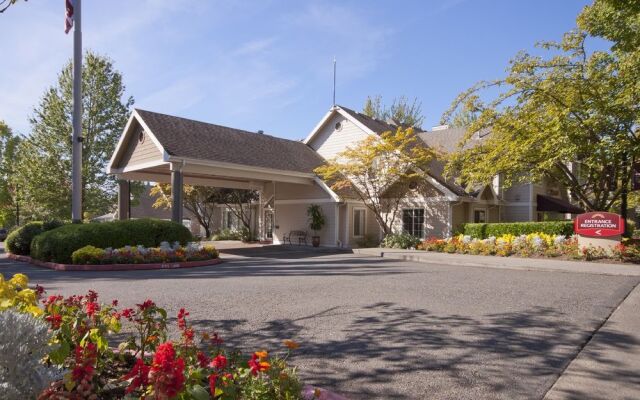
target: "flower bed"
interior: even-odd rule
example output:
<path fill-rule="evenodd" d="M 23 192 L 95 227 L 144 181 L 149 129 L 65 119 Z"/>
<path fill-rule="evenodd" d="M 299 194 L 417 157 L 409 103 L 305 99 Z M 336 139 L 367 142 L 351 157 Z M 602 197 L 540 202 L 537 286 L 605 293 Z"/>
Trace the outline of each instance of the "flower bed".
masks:
<path fill-rule="evenodd" d="M 341 398 L 325 391 L 302 386 L 295 369 L 288 364 L 291 354 L 300 345 L 292 340 L 284 340 L 282 351 L 270 353 L 262 350 L 246 354 L 226 348 L 223 339 L 215 332 L 197 332 L 189 322 L 189 313 L 181 308 L 176 317 L 177 337 L 169 339 L 167 312 L 151 300 L 146 300 L 132 308 L 119 308 L 117 299 L 107 304 L 100 303 L 97 292 L 89 290 L 86 295 L 76 295 L 65 297 L 58 295 L 44 296 L 44 288 L 28 289 L 28 278 L 22 274 L 17 274 L 7 281 L 0 273 L 0 322 L 12 323 L 12 329 L 0 332 L 3 346 L 13 351 L 0 353 L 0 366 L 10 372 L 28 366 L 29 373 L 4 374 L 3 391 L 14 398 L 63 399 L 215 399 L 219 400 L 246 399 L 285 400 L 307 398 Z M 122 329 L 126 323 L 132 332 L 116 349 L 108 345 Z"/>
<path fill-rule="evenodd" d="M 162 263 L 169 263 L 189 261 L 201 261 L 219 258 L 219 254 L 214 246 L 191 243 L 183 247 L 176 241 L 172 246 L 167 242 L 162 242 L 158 248 L 148 248 L 144 246 L 127 246 L 116 249 L 109 248 L 103 249 L 92 246 L 86 246 L 73 252 L 71 257 L 73 264 L 79 264 L 84 265 L 89 264 L 93 265 L 108 264 L 139 264 Z"/>
<path fill-rule="evenodd" d="M 590 261 L 604 259 L 636 263 L 640 263 L 640 241 L 632 239 L 625 240 L 613 249 L 605 249 L 601 247 L 579 247 L 576 237 L 566 237 L 562 235 L 551 235 L 543 233 L 531 233 L 533 234 L 515 236 L 510 234 L 484 239 L 476 239 L 466 235 L 459 235 L 448 239 L 430 238 L 417 245 L 416 249 L 429 251 L 464 254 L 531 257 L 559 257 Z"/>

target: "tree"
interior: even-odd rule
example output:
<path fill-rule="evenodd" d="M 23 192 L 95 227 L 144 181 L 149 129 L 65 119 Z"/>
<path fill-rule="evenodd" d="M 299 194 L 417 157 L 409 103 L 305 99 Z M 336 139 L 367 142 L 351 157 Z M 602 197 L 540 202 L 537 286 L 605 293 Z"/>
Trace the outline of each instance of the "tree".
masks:
<path fill-rule="evenodd" d="M 13 134 L 12 130 L 2 121 L 0 121 L 0 227 L 5 226 L 10 226 L 18 223 L 18 212 L 16 207 L 19 207 L 17 189 L 10 179 L 13 175 L 14 170 L 17 157 L 17 151 L 20 141 L 20 137 Z"/>
<path fill-rule="evenodd" d="M 251 207 L 252 203 L 259 200 L 259 193 L 254 190 L 219 188 L 218 188 L 212 196 L 211 200 L 219 204 L 224 204 L 238 219 L 243 225 L 246 235 L 242 239 L 248 241 L 255 239 L 255 233 L 253 229 Z"/>
<path fill-rule="evenodd" d="M 441 121 L 441 124 L 447 124 L 453 128 L 466 128 L 470 126 L 478 117 L 477 113 L 472 111 L 463 109 L 458 111 L 450 117 L 449 121 Z"/>
<path fill-rule="evenodd" d="M 373 213 L 381 229 L 387 234 L 392 233 L 392 224 L 398 214 L 402 200 L 413 188 L 415 183 L 424 180 L 424 174 L 428 171 L 429 163 L 435 155 L 432 150 L 426 147 L 414 132 L 413 128 L 398 127 L 395 132 L 387 131 L 378 136 L 370 136 L 341 152 L 337 156 L 315 170 L 316 173 L 329 183 L 331 188 L 339 192 L 346 190 L 351 192 L 365 204 Z"/>
<path fill-rule="evenodd" d="M 18 0 L 0 0 L 0 13 L 4 13 L 9 7 L 18 2 Z M 26 1 L 28 0 L 24 0 Z"/>
<path fill-rule="evenodd" d="M 378 95 L 374 97 L 368 96 L 363 109 L 363 114 L 375 119 L 385 121 L 389 120 L 393 121 L 395 125 L 408 127 L 412 127 L 420 129 L 420 127 L 424 121 L 424 116 L 422 115 L 421 102 L 416 98 L 411 102 L 404 96 L 394 99 L 391 106 L 384 105 L 382 101 L 382 97 Z"/>
<path fill-rule="evenodd" d="M 216 204 L 213 200 L 218 190 L 212 187 L 196 186 L 185 185 L 183 189 L 183 207 L 191 213 L 205 230 L 206 239 L 211 237 L 214 220 L 213 220 Z M 157 197 L 153 205 L 154 208 L 166 208 L 168 209 L 172 207 L 171 190 L 171 185 L 167 184 L 157 184 L 151 188 L 150 195 Z"/>
<path fill-rule="evenodd" d="M 26 210 L 35 218 L 53 218 L 68 219 L 71 205 L 71 148 L 72 114 L 72 63 L 68 62 L 59 75 L 57 85 L 48 89 L 44 94 L 31 119 L 32 134 L 21 142 L 14 181 L 19 184 Z M 88 216 L 104 214 L 112 208 L 116 195 L 116 178 L 106 174 L 106 166 L 110 156 L 127 121 L 133 101 L 132 97 L 124 98 L 125 88 L 121 74 L 114 69 L 113 62 L 107 58 L 88 51 L 85 55 L 82 75 L 83 113 L 82 117 L 83 151 L 83 214 Z"/>
<path fill-rule="evenodd" d="M 477 112 L 479 117 L 469 127 L 465 140 L 469 140 L 473 133 L 485 129 L 491 129 L 491 134 L 478 146 L 454 154 L 447 166 L 447 173 L 466 183 L 486 184 L 500 173 L 507 186 L 516 183 L 538 181 L 545 177 L 552 178 L 569 188 L 573 197 L 589 210 L 609 210 L 627 189 L 631 174 L 631 165 L 640 152 L 640 139 L 635 128 L 638 122 L 638 103 L 633 104 L 627 99 L 636 97 L 632 89 L 620 75 L 620 60 L 615 54 L 599 51 L 590 54 L 585 49 L 586 34 L 582 31 L 566 34 L 561 43 L 540 43 L 543 49 L 551 50 L 553 55 L 547 58 L 521 53 L 513 60 L 507 77 L 493 82 L 481 82 L 459 96 L 444 117 L 448 117 L 460 107 Z M 489 102 L 480 101 L 480 92 L 488 88 L 503 90 L 498 96 Z"/>

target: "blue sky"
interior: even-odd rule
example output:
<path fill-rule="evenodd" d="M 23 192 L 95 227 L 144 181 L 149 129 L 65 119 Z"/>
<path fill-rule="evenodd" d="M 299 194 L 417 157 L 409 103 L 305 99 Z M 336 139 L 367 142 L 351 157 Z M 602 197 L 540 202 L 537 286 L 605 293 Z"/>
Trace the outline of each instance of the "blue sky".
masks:
<path fill-rule="evenodd" d="M 254 131 L 261 129 L 270 134 L 295 139 L 304 138 L 331 106 L 333 57 L 338 58 L 337 103 L 360 110 L 367 96 L 380 94 L 389 103 L 398 96 L 418 97 L 426 118 L 424 127 L 435 125 L 457 94 L 479 80 L 502 77 L 509 60 L 520 50 L 533 50 L 535 41 L 560 39 L 562 34 L 575 26 L 575 17 L 589 0 L 557 0 L 281 1 L 129 0 L 89 1 L 83 1 L 83 46 L 112 58 L 124 77 L 127 93 L 135 97 L 136 107 Z M 72 53 L 73 37 L 63 33 L 64 1 L 32 0 L 19 3 L 0 16 L 0 27 L 2 63 L 0 78 L 0 116 L 17 132 L 29 134 L 28 118 L 46 88 L 54 83 L 58 72 Z"/>

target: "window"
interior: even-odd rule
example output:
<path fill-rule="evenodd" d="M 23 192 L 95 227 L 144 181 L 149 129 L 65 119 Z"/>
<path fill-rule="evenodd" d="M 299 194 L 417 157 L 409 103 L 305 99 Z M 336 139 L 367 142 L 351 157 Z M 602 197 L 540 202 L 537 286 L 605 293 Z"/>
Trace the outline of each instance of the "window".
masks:
<path fill-rule="evenodd" d="M 360 237 L 364 236 L 365 228 L 365 209 L 359 208 L 353 208 L 353 237 Z"/>
<path fill-rule="evenodd" d="M 335 125 L 335 130 L 337 131 L 341 131 L 342 129 L 342 122 L 337 122 Z"/>
<path fill-rule="evenodd" d="M 486 210 L 482 209 L 475 209 L 474 212 L 474 223 L 483 223 L 487 222 L 486 219 Z"/>
<path fill-rule="evenodd" d="M 233 212 L 231 210 L 227 209 L 225 212 L 225 228 L 233 230 L 237 229 L 237 218 Z"/>
<path fill-rule="evenodd" d="M 412 235 L 420 238 L 424 237 L 424 236 L 425 209 L 403 209 L 403 231 Z"/>

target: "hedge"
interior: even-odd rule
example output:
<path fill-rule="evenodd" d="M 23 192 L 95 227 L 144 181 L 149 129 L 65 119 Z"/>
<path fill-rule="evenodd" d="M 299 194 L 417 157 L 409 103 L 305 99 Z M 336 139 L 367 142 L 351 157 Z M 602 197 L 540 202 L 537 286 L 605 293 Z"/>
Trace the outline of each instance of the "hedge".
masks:
<path fill-rule="evenodd" d="M 574 233 L 573 220 L 561 221 L 527 222 L 497 223 L 471 223 L 463 224 L 461 231 L 464 235 L 468 235 L 474 238 L 484 239 L 490 237 L 498 237 L 507 234 L 520 235 L 534 233 L 544 233 L 554 235 L 559 235 L 570 236 Z"/>
<path fill-rule="evenodd" d="M 170 243 L 180 242 L 183 246 L 194 239 L 189 230 L 181 224 L 168 221 L 153 219 L 137 219 L 100 223 L 78 224 L 67 225 L 44 233 L 36 237 L 31 244 L 31 256 L 42 261 L 49 261 L 61 263 L 70 263 L 72 259 L 72 252 L 89 245 L 101 248 L 120 248 L 128 245 L 133 246 L 141 245 L 147 247 L 158 247 L 163 240 Z"/>
<path fill-rule="evenodd" d="M 46 231 L 57 228 L 63 225 L 63 222 L 55 220 L 45 222 L 39 221 L 30 222 L 12 231 L 8 236 L 6 240 L 6 244 L 7 250 L 11 253 L 21 255 L 30 255 L 30 251 L 32 240 L 38 235 Z"/>

